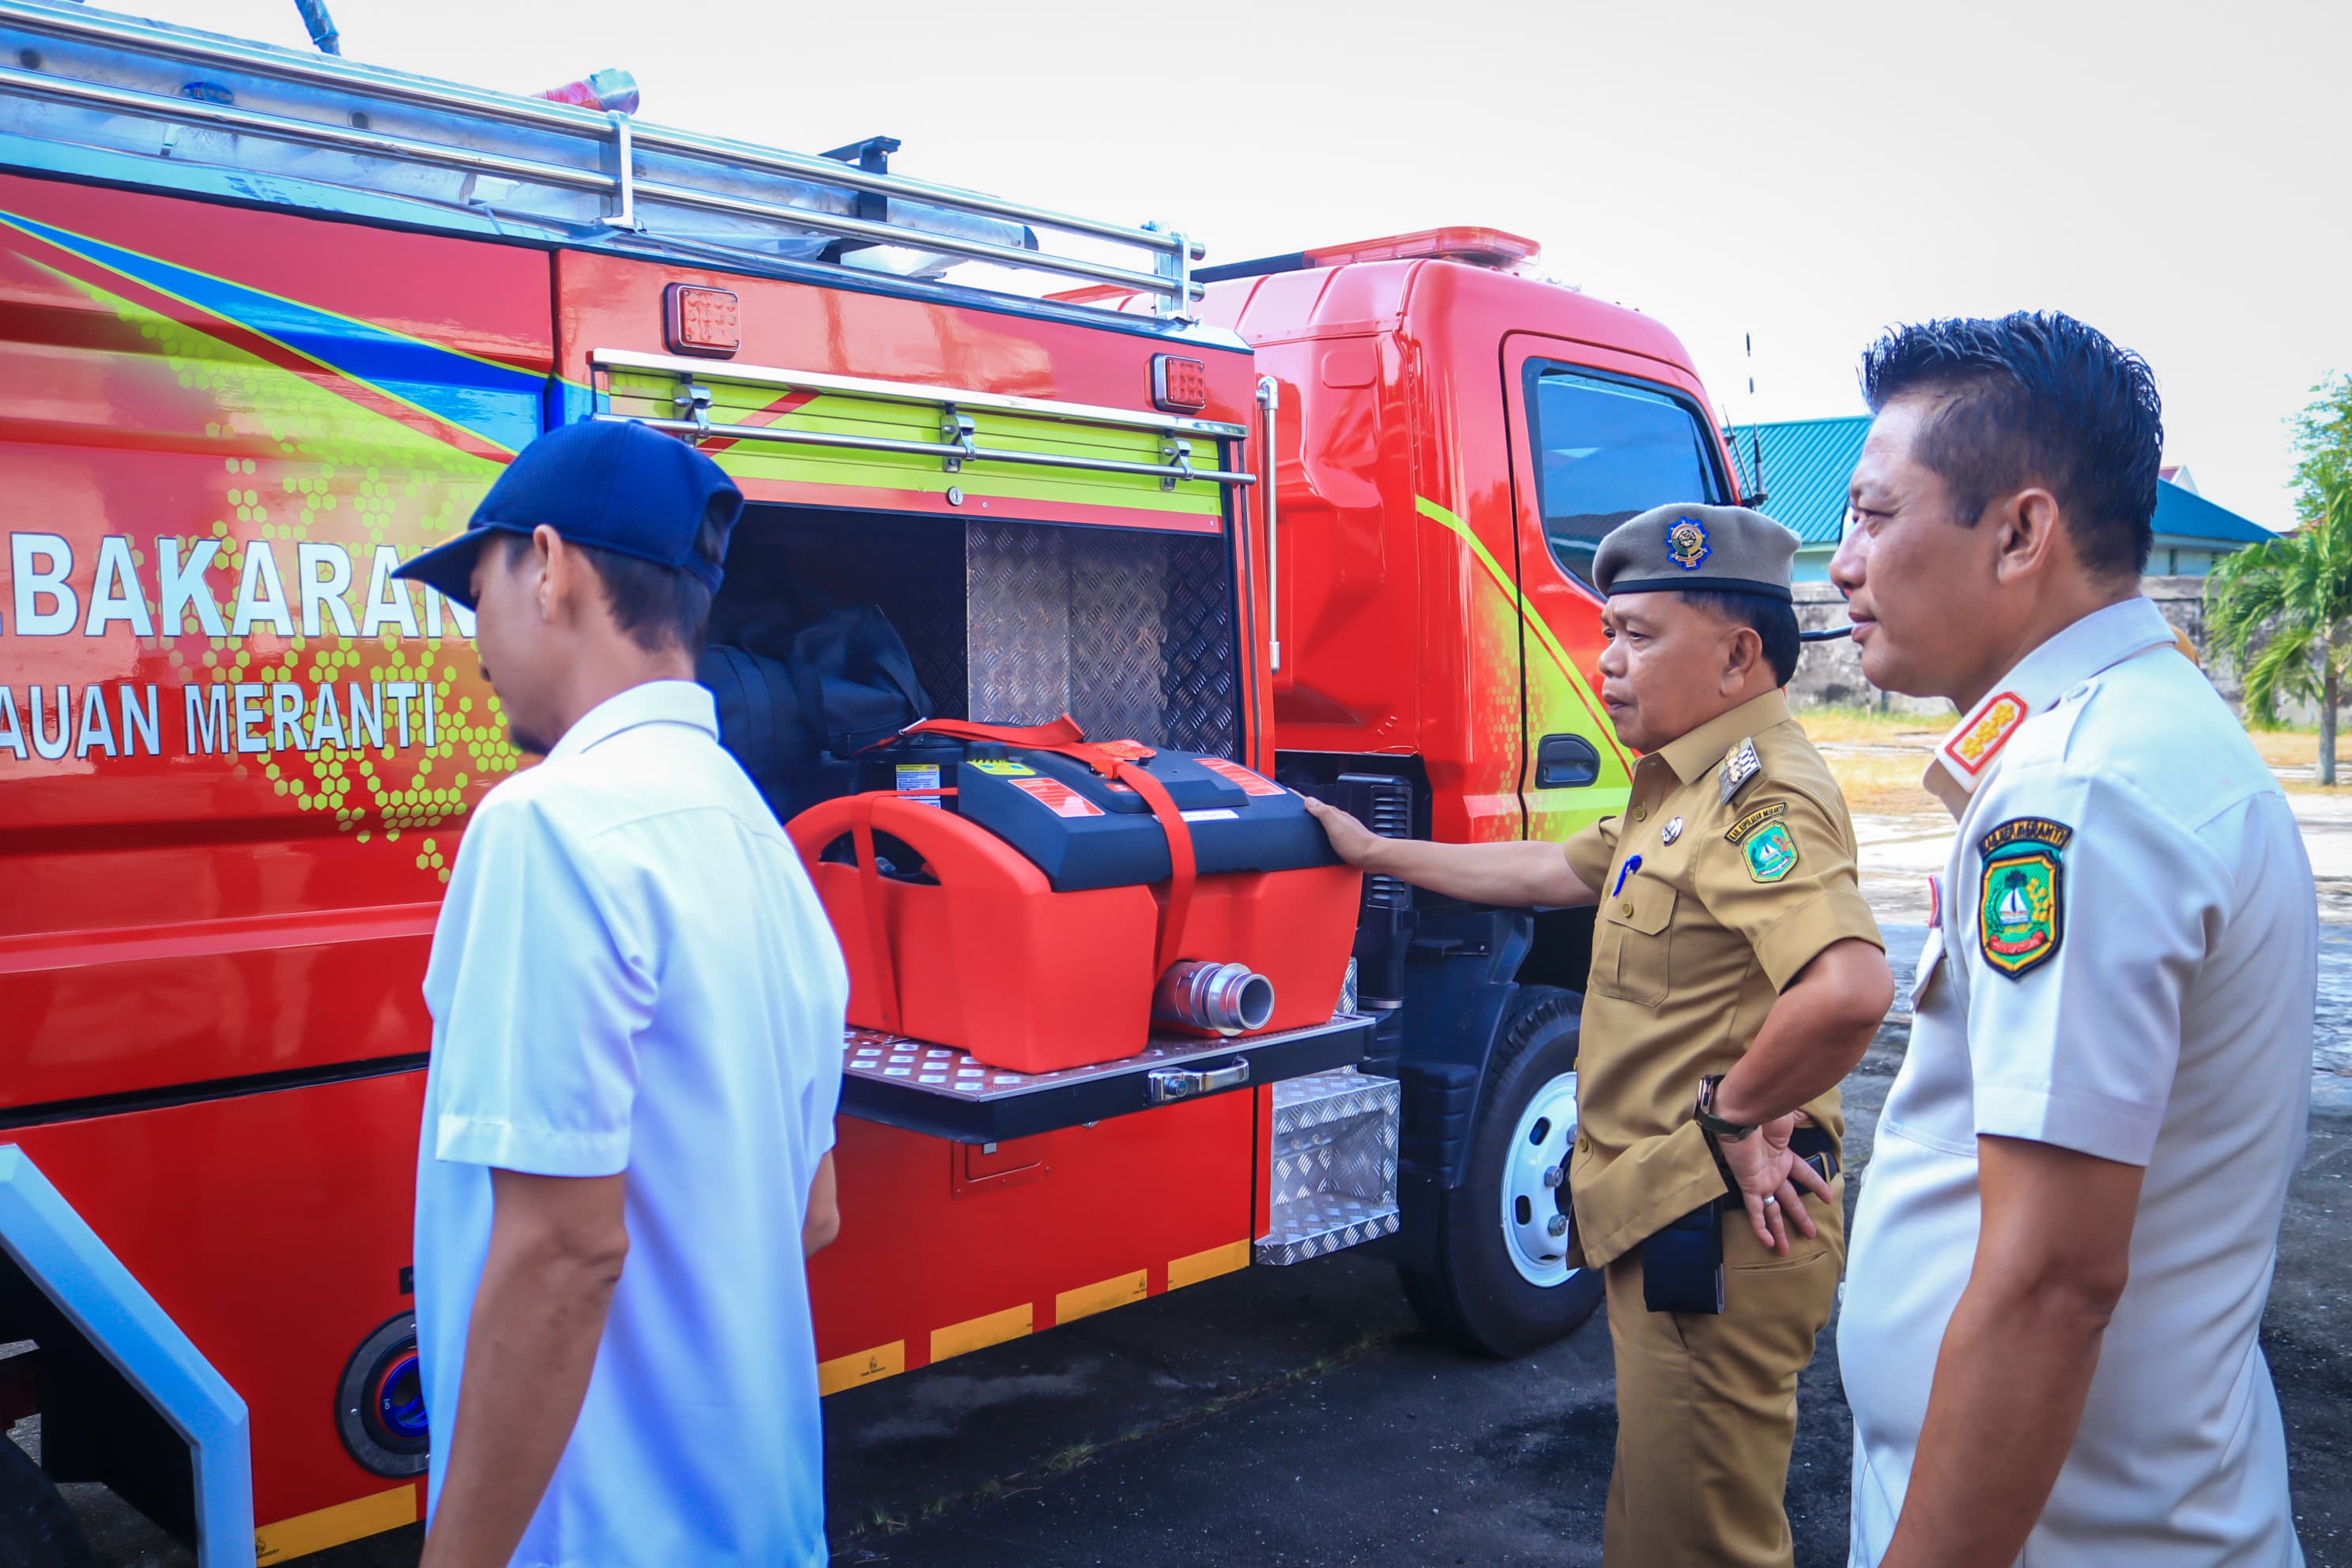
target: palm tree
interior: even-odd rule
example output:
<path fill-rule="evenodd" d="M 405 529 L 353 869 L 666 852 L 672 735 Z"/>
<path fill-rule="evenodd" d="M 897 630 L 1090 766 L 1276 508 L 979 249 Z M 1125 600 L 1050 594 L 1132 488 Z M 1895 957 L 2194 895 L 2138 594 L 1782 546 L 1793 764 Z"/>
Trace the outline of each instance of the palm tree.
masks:
<path fill-rule="evenodd" d="M 2206 602 L 2209 631 L 2215 644 L 2241 668 L 2247 714 L 2258 724 L 2275 725 L 2281 698 L 2316 701 L 2318 715 L 2318 783 L 2335 785 L 2336 716 L 2347 674 L 2352 672 L 2352 474 L 2336 471 L 2315 480 L 2320 514 L 2295 531 L 2243 551 L 2217 564 L 2207 583 Z"/>

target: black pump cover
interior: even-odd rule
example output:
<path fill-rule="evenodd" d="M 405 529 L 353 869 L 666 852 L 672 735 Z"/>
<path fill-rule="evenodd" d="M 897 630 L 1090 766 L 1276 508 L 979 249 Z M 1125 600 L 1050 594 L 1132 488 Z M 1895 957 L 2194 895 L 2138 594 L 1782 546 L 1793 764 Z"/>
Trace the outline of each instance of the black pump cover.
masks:
<path fill-rule="evenodd" d="M 1002 761 L 967 759 L 958 767 L 956 810 L 1011 843 L 1041 869 L 1056 890 L 1067 891 L 1160 882 L 1172 874 L 1166 835 L 1140 795 L 1129 787 L 1101 777 L 1085 763 L 1058 754 L 1014 748 Z M 1166 787 L 1191 831 L 1198 873 L 1282 870 L 1338 863 L 1325 834 L 1297 795 L 1225 760 L 1200 753 L 1163 750 L 1140 763 Z"/>

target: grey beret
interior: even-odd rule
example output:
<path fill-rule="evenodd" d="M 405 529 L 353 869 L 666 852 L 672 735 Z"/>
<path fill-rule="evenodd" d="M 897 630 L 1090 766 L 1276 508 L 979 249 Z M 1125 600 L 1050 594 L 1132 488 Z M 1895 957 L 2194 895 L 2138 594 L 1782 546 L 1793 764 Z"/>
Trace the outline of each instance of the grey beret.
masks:
<path fill-rule="evenodd" d="M 1790 568 L 1800 540 L 1796 533 L 1763 514 L 1744 508 L 1682 503 L 1652 509 L 1617 526 L 1599 544 L 1592 564 L 1593 583 L 1604 595 L 1639 592 L 1701 590 L 1750 594 L 1790 602 Z"/>

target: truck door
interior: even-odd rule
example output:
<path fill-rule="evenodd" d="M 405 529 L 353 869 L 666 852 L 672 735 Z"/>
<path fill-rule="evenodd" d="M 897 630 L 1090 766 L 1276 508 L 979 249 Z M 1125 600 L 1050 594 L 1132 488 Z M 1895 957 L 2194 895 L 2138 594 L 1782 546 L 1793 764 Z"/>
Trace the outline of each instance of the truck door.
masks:
<path fill-rule="evenodd" d="M 1530 837 L 1561 841 L 1594 819 L 1623 808 L 1633 755 L 1619 743 L 1599 700 L 1600 599 L 1589 581 L 1594 550 L 1611 529 L 1644 510 L 1682 500 L 1722 504 L 1731 499 L 1697 381 L 1680 366 L 1595 345 L 1522 332 L 1505 337 L 1503 363 L 1522 590 L 1526 605 L 1526 730 L 1520 787 Z"/>

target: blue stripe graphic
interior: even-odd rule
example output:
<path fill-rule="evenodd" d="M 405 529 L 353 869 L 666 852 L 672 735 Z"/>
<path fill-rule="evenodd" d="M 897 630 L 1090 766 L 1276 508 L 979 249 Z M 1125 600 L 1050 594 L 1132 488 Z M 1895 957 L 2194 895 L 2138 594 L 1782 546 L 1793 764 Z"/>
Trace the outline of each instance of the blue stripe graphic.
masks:
<path fill-rule="evenodd" d="M 279 342 L 324 364 L 373 385 L 509 451 L 517 450 L 538 435 L 546 379 L 127 250 L 9 213 L 5 221 L 44 240 Z"/>

